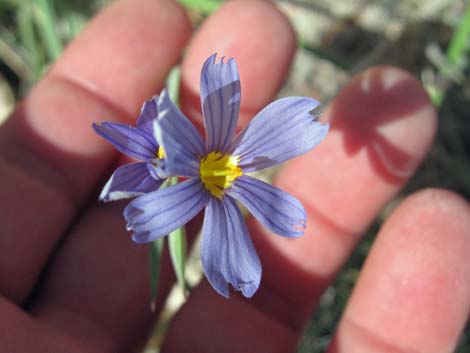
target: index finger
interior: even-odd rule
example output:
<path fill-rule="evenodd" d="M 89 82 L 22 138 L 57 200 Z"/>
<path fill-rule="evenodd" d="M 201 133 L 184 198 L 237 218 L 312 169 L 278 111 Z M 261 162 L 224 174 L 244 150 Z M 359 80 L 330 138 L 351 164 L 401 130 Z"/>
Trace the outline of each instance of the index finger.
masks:
<path fill-rule="evenodd" d="M 106 120 L 124 120 L 136 116 L 143 101 L 153 95 L 162 84 L 167 73 L 177 60 L 191 30 L 184 12 L 174 1 L 124 0 L 113 4 L 96 17 L 78 38 L 68 47 L 63 55 L 46 76 L 24 100 L 12 117 L 0 130 L 0 193 L 2 201 L 0 212 L 2 216 L 0 244 L 0 293 L 19 303 L 25 298 L 54 245 L 92 191 L 95 183 L 116 157 L 112 147 L 95 135 L 91 128 L 91 122 Z"/>

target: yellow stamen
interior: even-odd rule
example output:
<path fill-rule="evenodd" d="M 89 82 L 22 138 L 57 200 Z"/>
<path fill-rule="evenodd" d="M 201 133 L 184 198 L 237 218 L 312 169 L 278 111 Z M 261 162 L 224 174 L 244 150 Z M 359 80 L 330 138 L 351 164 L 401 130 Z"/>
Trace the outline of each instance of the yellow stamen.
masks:
<path fill-rule="evenodd" d="M 201 179 L 206 189 L 210 191 L 212 195 L 220 199 L 224 193 L 224 189 L 230 187 L 235 180 L 243 174 L 242 170 L 237 165 L 239 160 L 238 156 L 224 155 L 217 152 L 211 152 L 200 162 L 200 171 Z"/>
<path fill-rule="evenodd" d="M 157 154 L 158 159 L 162 159 L 165 158 L 165 154 L 164 150 L 162 146 L 159 146 L 159 148 Z"/>

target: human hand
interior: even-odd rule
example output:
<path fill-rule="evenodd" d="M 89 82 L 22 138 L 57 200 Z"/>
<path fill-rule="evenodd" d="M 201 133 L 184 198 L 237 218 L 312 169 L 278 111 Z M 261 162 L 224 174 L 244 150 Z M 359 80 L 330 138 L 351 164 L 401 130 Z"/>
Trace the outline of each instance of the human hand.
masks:
<path fill-rule="evenodd" d="M 91 122 L 136 117 L 141 103 L 161 89 L 166 73 L 176 62 L 191 33 L 182 9 L 167 1 L 129 0 L 117 3 L 101 13 L 17 109 L 12 118 L 0 129 L 2 215 L 0 245 L 0 347 L 2 352 L 136 352 L 145 340 L 173 281 L 170 265 L 164 263 L 156 314 L 149 312 L 147 247 L 133 244 L 125 230 L 120 205 L 95 203 L 96 194 L 117 156 L 113 148 L 92 133 Z M 218 296 L 204 280 L 193 292 L 172 323 L 162 350 L 166 352 L 293 352 L 300 333 L 324 290 L 338 272 L 369 223 L 412 174 L 430 146 L 436 125 L 435 112 L 418 82 L 403 72 L 392 68 L 376 68 L 357 77 L 338 96 L 324 116 L 332 125 L 328 138 L 314 151 L 287 164 L 275 183 L 301 200 L 309 213 L 306 235 L 293 241 L 269 234 L 250 218 L 248 224 L 263 266 L 263 277 L 259 291 L 250 301 L 233 294 L 230 300 Z M 328 352 L 451 352 L 468 315 L 470 303 L 470 272 L 467 259 L 470 249 L 469 204 L 448 191 L 426 190 L 409 197 L 393 213 L 380 232 Z M 214 14 L 193 38 L 183 61 L 181 101 L 183 110 L 196 121 L 200 120 L 198 86 L 201 62 L 213 52 L 237 58 L 242 80 L 242 104 L 241 125 L 274 97 L 286 74 L 296 45 L 289 23 L 269 4 L 262 2 L 233 2 Z"/>

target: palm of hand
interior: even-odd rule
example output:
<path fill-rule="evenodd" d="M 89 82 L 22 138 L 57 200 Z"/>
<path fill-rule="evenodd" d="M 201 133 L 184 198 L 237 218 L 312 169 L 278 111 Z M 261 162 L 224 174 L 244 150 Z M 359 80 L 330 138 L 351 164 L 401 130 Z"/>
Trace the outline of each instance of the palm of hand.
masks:
<path fill-rule="evenodd" d="M 116 156 L 112 148 L 92 134 L 91 122 L 135 116 L 141 102 L 159 90 L 166 75 L 189 38 L 190 29 L 184 13 L 174 3 L 130 0 L 116 3 L 102 13 L 71 46 L 0 131 L 2 190 L 0 253 L 0 346 L 4 352 L 124 352 L 138 350 L 150 331 L 155 315 L 149 311 L 146 247 L 133 245 L 124 230 L 120 205 L 98 205 L 89 199 Z M 216 295 L 204 281 L 196 288 L 171 325 L 163 350 L 171 352 L 237 352 L 241 351 L 292 352 L 308 316 L 370 222 L 387 200 L 406 182 L 428 150 L 436 125 L 435 113 L 418 82 L 399 70 L 377 67 L 355 78 L 338 96 L 324 117 L 331 121 L 332 131 L 322 147 L 284 167 L 275 183 L 303 200 L 310 217 L 306 236 L 294 242 L 275 237 L 248 220 L 265 271 L 259 293 L 249 302 L 233 295 L 229 301 Z M 467 255 L 470 251 L 468 204 L 452 193 L 429 189 L 413 195 L 400 205 L 380 232 L 328 352 L 390 352 L 413 351 L 438 352 L 451 351 L 466 320 L 470 305 L 470 276 Z M 212 16 L 192 40 L 183 62 L 182 106 L 189 116 L 199 121 L 197 83 L 202 59 L 219 49 L 224 55 L 238 57 L 242 79 L 242 125 L 273 97 L 285 77 L 296 44 L 289 25 L 273 6 L 262 2 L 229 3 Z M 173 279 L 167 262 L 160 286 L 159 311 Z"/>

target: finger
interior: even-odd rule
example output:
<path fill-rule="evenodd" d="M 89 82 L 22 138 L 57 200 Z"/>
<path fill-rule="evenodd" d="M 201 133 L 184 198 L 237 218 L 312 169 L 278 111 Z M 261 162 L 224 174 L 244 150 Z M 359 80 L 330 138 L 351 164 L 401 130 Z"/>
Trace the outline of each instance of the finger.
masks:
<path fill-rule="evenodd" d="M 273 353 L 287 353 L 296 351 L 297 341 L 297 334 L 292 330 L 273 318 L 265 315 L 253 306 L 247 304 L 245 300 L 235 295 L 231 295 L 230 299 L 226 299 L 215 292 L 205 279 L 199 286 L 192 291 L 188 300 L 180 311 L 175 316 L 167 333 L 161 352 L 182 353 L 189 352 L 246 352 Z"/>
<path fill-rule="evenodd" d="M 420 83 L 410 75 L 398 69 L 384 67 L 371 69 L 356 77 L 340 92 L 322 119 L 330 121 L 331 129 L 327 137 L 314 151 L 288 163 L 278 176 L 276 185 L 299 198 L 307 210 L 307 228 L 304 236 L 294 241 L 270 234 L 257 223 L 251 220 L 253 238 L 259 251 L 264 268 L 263 281 L 255 303 L 266 312 L 298 330 L 303 327 L 319 298 L 344 263 L 362 235 L 386 203 L 403 185 L 414 172 L 430 147 L 436 128 L 436 117 L 434 109 Z"/>
<path fill-rule="evenodd" d="M 128 119 L 135 117 L 143 100 L 151 96 L 162 83 L 167 72 L 177 59 L 189 33 L 189 27 L 184 11 L 171 1 L 128 0 L 114 3 L 94 19 L 77 40 L 71 44 L 50 72 L 31 92 L 0 132 L 1 178 L 2 218 L 0 244 L 0 292 L 15 301 L 20 302 L 25 298 L 55 243 L 71 221 L 80 206 L 94 188 L 94 183 L 109 166 L 116 154 L 111 146 L 94 134 L 90 126 L 93 121 Z"/>
<path fill-rule="evenodd" d="M 148 332 L 154 316 L 149 309 L 148 266 L 147 247 L 132 244 L 129 234 L 125 232 L 121 211 L 108 205 L 103 205 L 89 209 L 60 248 L 59 253 L 51 266 L 41 292 L 33 305 L 33 313 L 41 319 L 60 328 L 67 322 L 71 334 L 86 340 L 85 333 L 92 327 L 96 332 L 97 328 L 90 322 L 97 323 L 101 337 L 107 342 L 112 341 L 121 347 L 126 347 L 142 340 Z M 246 11 L 263 19 L 263 21 L 252 21 L 250 26 L 243 27 L 250 35 L 253 42 L 264 43 L 267 29 L 271 28 L 275 31 L 284 26 L 287 31 L 291 31 L 287 22 L 270 3 L 245 2 L 237 5 L 229 3 L 221 7 L 196 36 L 195 42 L 203 35 L 217 31 L 233 16 L 241 16 Z M 238 27 L 227 27 L 217 45 L 223 47 L 223 37 L 235 47 L 234 38 L 239 35 L 245 38 Z M 173 278 L 165 277 L 159 284 L 159 297 L 157 307 L 161 305 Z M 291 58 L 293 45 L 280 42 L 272 43 L 276 51 Z M 78 317 L 88 319 L 72 321 L 70 312 Z M 198 47 L 192 44 L 188 52 L 188 57 Z M 245 42 L 239 41 L 238 48 L 244 48 Z M 187 230 L 192 235 L 197 231 Z M 168 277 L 169 270 L 162 275 Z M 285 46 L 283 51 L 276 47 Z M 250 66 L 248 61 L 244 66 Z M 200 230 L 200 224 L 195 226 Z M 226 12 L 227 7 L 232 10 Z"/>
<path fill-rule="evenodd" d="M 21 352 L 81 352 L 85 351 L 81 342 L 71 340 L 66 333 L 57 331 L 50 327 L 38 324 L 37 320 L 28 315 L 16 305 L 4 298 L 0 298 L 0 311 L 2 314 L 0 318 L 0 346 L 2 351 L 14 353 Z M 93 353 L 89 349 L 85 352 Z"/>
<path fill-rule="evenodd" d="M 448 191 L 428 189 L 414 194 L 402 203 L 382 228 L 367 260 L 342 319 L 329 352 L 333 353 L 348 352 L 423 352 L 436 353 L 453 352 L 470 312 L 470 264 L 468 256 L 470 252 L 470 208 L 467 201 Z"/>
<path fill-rule="evenodd" d="M 122 214 L 124 202 L 114 202 L 92 207 L 74 230 L 70 233 L 48 272 L 41 289 L 31 306 L 31 313 L 42 323 L 60 330 L 66 327 L 70 336 L 86 345 L 88 349 L 99 347 L 101 352 L 132 351 L 141 346 L 149 334 L 156 314 L 151 311 L 150 301 L 148 246 L 133 244 L 125 228 L 125 223 Z M 174 279 L 168 257 L 163 260 L 160 282 L 158 288 L 159 297 L 157 311 L 161 309 L 163 295 L 167 294 Z"/>

